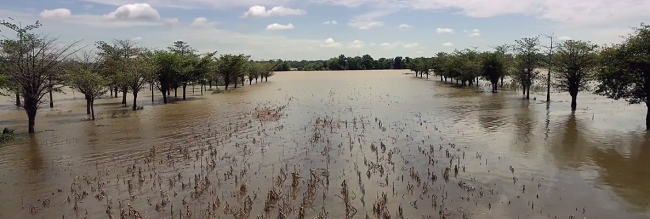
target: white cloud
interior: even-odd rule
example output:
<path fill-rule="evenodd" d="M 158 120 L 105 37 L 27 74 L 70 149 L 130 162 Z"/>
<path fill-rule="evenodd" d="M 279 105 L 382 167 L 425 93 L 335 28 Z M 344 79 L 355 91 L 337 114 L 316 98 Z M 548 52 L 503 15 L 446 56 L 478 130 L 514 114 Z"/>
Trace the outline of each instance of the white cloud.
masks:
<path fill-rule="evenodd" d="M 407 9 L 438 11 L 458 11 L 465 16 L 476 17 L 492 17 L 502 15 L 529 16 L 554 21 L 561 25 L 578 26 L 596 26 L 609 25 L 618 26 L 622 24 L 627 27 L 632 23 L 637 25 L 639 20 L 649 20 L 650 1 L 636 0 L 576 0 L 572 1 L 554 0 L 508 0 L 486 1 L 464 0 L 451 1 L 447 0 L 325 0 L 312 0 L 308 1 L 296 0 L 238 0 L 234 1 L 216 0 L 139 0 L 137 2 L 148 3 L 157 7 L 192 8 L 203 8 L 207 6 L 222 9 L 245 7 L 253 5 L 284 5 L 294 3 L 317 3 L 356 8 L 362 6 L 383 9 L 387 8 L 396 10 Z M 83 1 L 116 6 L 132 3 L 132 0 L 80 0 Z"/>
<path fill-rule="evenodd" d="M 361 48 L 366 45 L 365 44 L 363 41 L 357 40 L 355 40 L 349 44 L 348 47 L 349 48 L 354 48 L 356 49 Z"/>
<path fill-rule="evenodd" d="M 376 43 L 370 43 L 369 46 L 376 46 Z"/>
<path fill-rule="evenodd" d="M 448 47 L 454 46 L 453 43 L 449 42 L 447 42 L 442 45 Z"/>
<path fill-rule="evenodd" d="M 350 20 L 351 21 L 347 24 L 353 27 L 358 29 L 365 30 L 371 29 L 377 27 L 381 27 L 385 24 L 381 21 L 377 21 L 376 19 L 387 15 L 396 12 L 395 10 L 378 10 L 380 11 L 375 11 L 360 15 Z"/>
<path fill-rule="evenodd" d="M 569 40 L 573 39 L 572 38 L 568 36 L 562 36 L 558 37 L 558 40 L 564 41 Z"/>
<path fill-rule="evenodd" d="M 448 28 L 437 28 L 436 31 L 438 34 L 444 34 L 448 33 L 452 34 L 455 32 L 452 29 Z"/>
<path fill-rule="evenodd" d="M 199 18 L 195 18 L 193 22 L 190 25 L 190 27 L 199 28 L 212 28 L 218 23 L 216 22 L 209 22 L 207 18 L 203 17 L 197 17 Z"/>
<path fill-rule="evenodd" d="M 94 5 L 90 4 L 85 4 L 84 6 L 83 4 L 84 10 L 88 10 L 94 7 Z"/>
<path fill-rule="evenodd" d="M 66 8 L 59 8 L 57 9 L 49 10 L 45 10 L 40 13 L 40 16 L 44 18 L 67 18 L 72 16 L 72 14 L 70 10 Z"/>
<path fill-rule="evenodd" d="M 135 4 L 129 4 L 123 5 L 119 7 L 114 11 L 108 14 L 104 15 L 106 18 L 120 20 L 156 20 L 160 19 L 160 15 L 157 10 L 152 7 L 146 3 L 137 3 Z"/>
<path fill-rule="evenodd" d="M 176 18 L 166 18 L 162 20 L 164 21 L 163 22 L 166 26 L 171 27 L 177 26 L 179 24 L 179 20 Z"/>
<path fill-rule="evenodd" d="M 140 36 L 132 38 L 130 39 L 134 41 L 138 41 L 142 40 L 142 37 L 138 37 Z"/>
<path fill-rule="evenodd" d="M 383 49 L 387 50 L 394 49 L 400 46 L 404 46 L 408 45 L 403 42 L 399 41 L 391 43 L 385 42 L 380 44 L 379 46 Z"/>
<path fill-rule="evenodd" d="M 267 30 L 285 30 L 294 29 L 294 25 L 291 23 L 284 25 L 276 23 L 272 23 L 274 24 L 269 24 L 266 29 Z"/>
<path fill-rule="evenodd" d="M 258 5 L 257 5 L 250 7 L 248 11 L 244 13 L 243 17 L 261 17 L 280 16 L 299 15 L 303 15 L 307 12 L 301 9 L 295 9 L 287 8 L 282 6 L 274 7 L 269 10 L 266 10 L 266 7 Z"/>
<path fill-rule="evenodd" d="M 116 27 L 147 26 L 158 26 L 164 24 L 168 24 L 165 18 L 162 23 L 160 20 L 160 16 L 156 9 L 147 4 L 129 4 L 118 7 L 116 10 L 104 15 L 82 14 L 72 14 L 70 10 L 65 8 L 61 8 L 50 10 L 44 10 L 38 15 L 43 18 L 58 18 L 65 22 L 90 25 L 100 27 L 105 27 L 109 28 Z"/>
<path fill-rule="evenodd" d="M 337 23 L 337 21 L 335 20 L 331 20 L 333 21 L 326 21 L 322 23 L 328 25 L 329 24 L 336 25 Z"/>
<path fill-rule="evenodd" d="M 419 44 L 417 43 L 410 43 L 406 44 L 402 47 L 407 48 L 413 48 L 418 47 Z"/>
<path fill-rule="evenodd" d="M 340 48 L 342 46 L 341 43 L 335 42 L 333 38 L 327 38 L 329 39 L 325 40 L 325 44 L 322 44 L 319 46 L 323 47 L 336 48 Z"/>
<path fill-rule="evenodd" d="M 476 29 L 474 29 L 470 32 L 469 32 L 468 36 L 471 37 L 477 37 L 481 35 L 480 30 Z M 466 31 L 466 33 L 469 31 L 464 30 L 465 33 Z"/>
<path fill-rule="evenodd" d="M 413 26 L 411 25 L 405 24 L 401 24 L 397 27 L 401 29 L 413 28 Z"/>

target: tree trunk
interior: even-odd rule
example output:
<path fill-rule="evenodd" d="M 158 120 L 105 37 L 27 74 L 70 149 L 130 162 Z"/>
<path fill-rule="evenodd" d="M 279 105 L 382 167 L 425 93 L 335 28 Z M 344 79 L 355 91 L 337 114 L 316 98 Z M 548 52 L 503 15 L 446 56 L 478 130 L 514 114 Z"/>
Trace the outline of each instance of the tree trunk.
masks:
<path fill-rule="evenodd" d="M 91 105 L 90 98 L 87 94 L 85 97 L 87 105 L 87 115 L 91 114 L 91 110 L 90 103 Z"/>
<path fill-rule="evenodd" d="M 155 102 L 154 97 L 154 92 L 153 83 L 151 86 L 151 100 L 153 104 Z"/>
<path fill-rule="evenodd" d="M 571 111 L 576 111 L 577 105 L 577 93 L 575 94 L 571 94 Z"/>
<path fill-rule="evenodd" d="M 186 88 L 187 84 L 184 83 L 182 86 L 182 96 L 183 100 L 186 100 Z"/>
<path fill-rule="evenodd" d="M 163 103 L 166 104 L 167 104 L 167 97 L 169 89 L 168 91 L 167 89 L 167 92 L 163 91 L 162 93 L 163 97 Z"/>
<path fill-rule="evenodd" d="M 113 95 L 113 90 L 111 89 L 109 89 L 110 93 L 110 95 L 108 96 L 112 97 Z"/>
<path fill-rule="evenodd" d="M 249 79 L 249 85 L 252 85 L 252 79 Z"/>
<path fill-rule="evenodd" d="M 241 80 L 241 86 L 243 87 L 245 84 L 245 77 L 242 77 Z"/>
<path fill-rule="evenodd" d="M 116 86 L 115 88 L 114 97 L 117 98 L 118 98 L 118 87 Z"/>
<path fill-rule="evenodd" d="M 132 108 L 134 112 L 135 111 L 137 110 L 137 98 L 138 92 L 135 92 L 134 90 L 133 95 L 133 104 Z"/>
<path fill-rule="evenodd" d="M 122 89 L 123 91 L 122 103 L 125 107 L 127 104 L 127 92 L 128 88 L 124 88 Z"/>
<path fill-rule="evenodd" d="M 491 85 L 492 83 L 492 93 L 496 93 L 496 87 L 497 83 L 492 82 Z"/>
<path fill-rule="evenodd" d="M 256 76 L 255 80 L 257 84 L 258 82 L 258 78 Z"/>
<path fill-rule="evenodd" d="M 479 87 L 479 79 L 477 76 L 476 81 L 476 86 Z"/>
<path fill-rule="evenodd" d="M 212 80 L 209 80 L 209 88 L 212 89 Z"/>
<path fill-rule="evenodd" d="M 265 81 L 268 81 L 268 76 L 265 76 Z"/>
<path fill-rule="evenodd" d="M 50 108 L 53 108 L 54 104 L 53 103 L 53 99 L 52 90 L 50 87 L 49 92 L 49 102 L 50 100 L 49 104 Z"/>
<path fill-rule="evenodd" d="M 92 120 L 95 120 L 94 105 L 94 99 L 91 99 L 90 101 L 91 117 Z"/>
<path fill-rule="evenodd" d="M 526 99 L 530 99 L 530 89 L 531 85 L 528 85 L 526 88 Z"/>
<path fill-rule="evenodd" d="M 170 89 L 168 89 L 166 90 L 167 96 L 168 96 L 172 95 L 170 93 Z M 163 93 L 164 93 L 164 92 L 163 91 Z"/>
<path fill-rule="evenodd" d="M 174 88 L 174 97 L 177 97 L 177 88 L 178 87 Z"/>
<path fill-rule="evenodd" d="M 503 76 L 501 77 L 500 78 L 500 87 L 503 87 L 503 82 L 504 84 L 503 80 L 504 82 L 504 76 Z"/>
<path fill-rule="evenodd" d="M 200 88 L 201 90 L 201 95 L 203 95 L 203 92 L 205 87 L 202 83 Z"/>
<path fill-rule="evenodd" d="M 195 91 L 195 85 L 193 82 L 192 88 L 192 92 L 194 95 Z M 184 94 L 184 96 L 185 96 L 185 95 Z"/>
<path fill-rule="evenodd" d="M 31 98 L 27 96 L 25 96 L 24 101 L 24 107 L 28 116 L 28 132 L 31 133 L 35 133 L 35 119 L 38 107 L 38 100 L 34 98 Z"/>
<path fill-rule="evenodd" d="M 646 120 L 646 130 L 650 130 L 650 102 L 646 102 L 647 109 Z"/>
<path fill-rule="evenodd" d="M 16 100 L 15 98 L 15 105 L 19 107 L 21 106 L 20 93 L 20 91 L 16 91 L 15 96 Z"/>

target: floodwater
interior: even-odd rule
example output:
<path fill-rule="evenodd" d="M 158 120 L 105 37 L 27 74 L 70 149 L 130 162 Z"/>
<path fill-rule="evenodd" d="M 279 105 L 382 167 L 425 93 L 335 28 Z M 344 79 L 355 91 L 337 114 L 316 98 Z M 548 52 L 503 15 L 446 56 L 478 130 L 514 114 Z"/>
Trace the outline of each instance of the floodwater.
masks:
<path fill-rule="evenodd" d="M 520 218 L 650 218 L 650 136 L 644 129 L 645 108 L 584 93 L 579 95 L 577 112 L 571 114 L 568 94 L 554 93 L 549 107 L 541 101 L 546 94 L 534 94 L 537 100 L 522 100 L 519 92 L 488 93 L 478 89 L 461 89 L 430 79 L 415 78 L 400 71 L 348 71 L 344 72 L 279 72 L 267 82 L 217 94 L 194 92 L 189 88 L 187 101 L 175 101 L 162 105 L 157 91 L 155 103 L 151 104 L 150 91 L 145 90 L 139 97 L 143 110 L 133 112 L 119 104 L 120 98 L 105 98 L 96 102 L 97 121 L 88 121 L 83 100 L 78 93 L 55 94 L 55 108 L 42 108 L 38 113 L 35 136 L 26 135 L 26 113 L 14 108 L 9 97 L 0 98 L 0 127 L 18 128 L 16 140 L 0 145 L 0 218 L 238 218 L 389 218 Z"/>

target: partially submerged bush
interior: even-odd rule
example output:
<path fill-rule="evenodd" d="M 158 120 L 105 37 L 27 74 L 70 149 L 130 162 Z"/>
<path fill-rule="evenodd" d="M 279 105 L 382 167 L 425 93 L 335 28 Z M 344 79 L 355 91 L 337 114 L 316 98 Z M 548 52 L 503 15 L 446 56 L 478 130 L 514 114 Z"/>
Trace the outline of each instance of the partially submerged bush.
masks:
<path fill-rule="evenodd" d="M 8 141 L 14 139 L 14 130 L 11 130 L 7 128 L 4 128 L 1 135 L 0 136 L 0 143 L 3 142 Z"/>

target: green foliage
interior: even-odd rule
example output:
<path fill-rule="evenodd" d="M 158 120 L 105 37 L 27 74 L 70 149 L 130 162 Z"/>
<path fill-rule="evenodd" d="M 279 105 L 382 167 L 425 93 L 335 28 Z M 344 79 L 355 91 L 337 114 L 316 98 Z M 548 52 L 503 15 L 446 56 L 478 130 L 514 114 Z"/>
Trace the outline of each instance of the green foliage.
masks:
<path fill-rule="evenodd" d="M 219 59 L 216 71 L 224 81 L 226 90 L 232 81 L 236 83 L 236 78 L 243 76 L 246 70 L 246 67 L 249 57 L 242 54 L 236 55 L 227 54 L 225 55 L 221 55 Z"/>
<path fill-rule="evenodd" d="M 623 99 L 632 104 L 644 102 L 649 106 L 650 92 L 650 60 L 650 25 L 641 24 L 641 26 L 635 29 L 635 33 L 631 35 L 621 44 L 612 46 L 603 50 L 600 54 L 600 66 L 596 75 L 596 79 L 600 82 L 595 92 L 613 99 Z"/>
<path fill-rule="evenodd" d="M 573 96 L 587 88 L 588 82 L 592 79 L 592 75 L 597 65 L 597 50 L 598 46 L 589 42 L 569 40 L 562 43 L 557 47 L 557 51 L 553 57 L 553 64 L 552 68 L 556 73 L 555 75 L 556 79 L 554 84 L 560 91 L 568 91 Z"/>
<path fill-rule="evenodd" d="M 489 81 L 492 85 L 492 92 L 496 92 L 497 87 L 496 85 L 504 73 L 505 70 L 504 65 L 505 59 L 503 54 L 498 50 L 495 52 L 487 52 L 483 54 L 484 59 L 482 60 L 481 67 L 482 76 Z"/>

